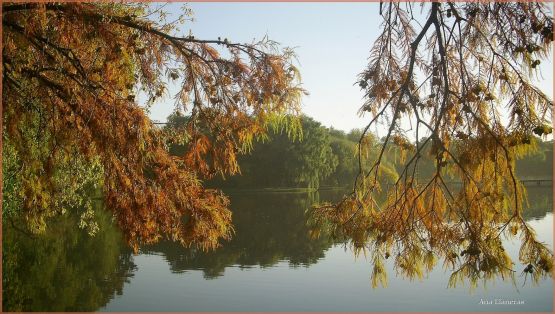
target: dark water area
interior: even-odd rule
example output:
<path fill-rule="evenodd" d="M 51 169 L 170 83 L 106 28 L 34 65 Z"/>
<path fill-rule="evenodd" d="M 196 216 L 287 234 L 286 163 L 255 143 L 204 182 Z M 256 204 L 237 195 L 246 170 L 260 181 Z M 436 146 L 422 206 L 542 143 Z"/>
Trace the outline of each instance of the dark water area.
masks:
<path fill-rule="evenodd" d="M 553 311 L 553 281 L 545 279 L 534 285 L 517 274 L 515 283 L 508 281 L 489 282 L 471 291 L 469 286 L 447 287 L 450 271 L 442 268 L 441 263 L 423 279 L 411 281 L 396 275 L 392 265 L 386 265 L 388 272 L 388 287 L 373 289 L 370 282 L 371 264 L 364 256 L 355 257 L 350 248 L 325 236 L 313 240 L 308 234 L 305 211 L 314 203 L 340 200 L 344 190 L 325 190 L 318 192 L 283 193 L 236 191 L 229 192 L 235 230 L 234 238 L 215 251 L 207 253 L 164 242 L 144 248 L 135 256 L 122 242 L 121 237 L 106 213 L 100 215 L 101 232 L 92 238 L 78 228 L 75 220 L 67 219 L 57 222 L 45 236 L 30 237 L 14 230 L 5 224 L 3 242 L 3 310 L 35 311 L 337 311 Z M 530 208 L 526 213 L 526 218 L 538 233 L 540 239 L 553 247 L 553 188 L 549 187 L 528 187 Z M 518 241 L 506 241 L 505 247 L 514 259 L 518 254 Z M 524 304 L 481 304 L 497 300 L 520 300 Z M 518 262 L 514 269 L 521 270 Z"/>

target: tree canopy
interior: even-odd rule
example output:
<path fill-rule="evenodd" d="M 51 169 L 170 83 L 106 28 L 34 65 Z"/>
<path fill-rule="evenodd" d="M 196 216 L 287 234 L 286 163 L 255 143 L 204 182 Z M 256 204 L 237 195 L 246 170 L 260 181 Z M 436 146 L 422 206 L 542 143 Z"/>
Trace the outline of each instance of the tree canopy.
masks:
<path fill-rule="evenodd" d="M 274 187 L 295 187 L 317 189 L 326 178 L 333 176 L 338 165 L 338 157 L 332 150 L 330 134 L 327 129 L 318 122 L 307 116 L 301 116 L 302 137 L 293 139 L 280 131 L 270 132 L 267 139 L 256 142 L 251 153 L 240 157 L 238 162 L 241 166 L 241 175 L 223 179 L 217 178 L 208 184 L 212 185 L 238 188 L 245 187 L 249 188 Z"/>
<path fill-rule="evenodd" d="M 146 4 L 100 3 L 3 3 L 2 73 L 3 145 L 14 152 L 13 177 L 19 180 L 17 192 L 21 200 L 18 213 L 32 231 L 44 230 L 47 219 L 61 212 L 56 196 L 68 180 L 56 181 L 57 172 L 78 160 L 87 167 L 96 163 L 102 172 L 102 188 L 107 208 L 111 209 L 128 242 L 137 250 L 140 243 L 153 243 L 164 237 L 188 246 L 192 245 L 205 249 L 217 247 L 219 239 L 231 237 L 232 229 L 228 200 L 220 191 L 203 188 L 200 179 L 238 172 L 237 155 L 249 150 L 254 139 L 265 135 L 271 125 L 282 124 L 293 133 L 298 127 L 299 100 L 302 93 L 298 73 L 292 62 L 293 52 L 288 49 L 278 49 L 276 43 L 266 40 L 250 44 L 234 43 L 226 38 L 206 39 L 178 35 L 177 28 L 187 15 L 174 22 L 166 22 L 163 13 Z M 175 99 L 175 106 L 192 116 L 180 136 L 190 144 L 183 156 L 170 156 L 166 150 L 167 134 L 152 124 L 138 98 L 145 98 L 148 106 L 156 105 L 157 100 L 167 95 L 169 82 L 179 87 Z"/>
<path fill-rule="evenodd" d="M 552 133 L 552 101 L 532 83 L 541 62 L 549 55 L 553 39 L 553 18 L 548 5 L 543 3 L 380 3 L 381 31 L 371 50 L 368 67 L 360 74 L 358 84 L 365 93 L 365 102 L 360 111 L 371 116 L 363 135 L 377 125 L 384 125 L 387 131 L 378 156 L 364 154 L 365 144 L 362 136 L 359 147 L 360 170 L 353 192 L 338 204 L 325 204 L 316 208 L 313 213 L 320 226 L 332 228 L 336 234 L 350 239 L 355 248 L 372 252 L 374 285 L 386 283 L 384 260 L 393 255 L 396 270 L 410 278 L 421 277 L 441 259 L 453 272 L 450 281 L 451 286 L 468 278 L 473 285 L 480 279 L 512 278 L 516 271 L 501 242 L 502 238 L 520 236 L 521 244 L 519 259 L 523 266 L 523 274 L 537 279 L 551 273 L 553 263 L 551 250 L 539 241 L 523 217 L 526 206 L 526 193 L 515 172 L 515 160 L 536 148 L 535 138 Z M 393 186 L 381 186 L 379 182 L 385 151 L 393 145 L 405 155 L 398 179 Z M 427 153 L 433 160 L 433 172 L 427 177 L 418 176 Z M 387 201 L 379 202 L 376 197 L 382 189 L 387 195 Z M 450 185 L 445 178 L 452 178 L 461 183 L 460 187 Z M 418 13 L 417 6 L 422 6 L 422 14 Z"/>

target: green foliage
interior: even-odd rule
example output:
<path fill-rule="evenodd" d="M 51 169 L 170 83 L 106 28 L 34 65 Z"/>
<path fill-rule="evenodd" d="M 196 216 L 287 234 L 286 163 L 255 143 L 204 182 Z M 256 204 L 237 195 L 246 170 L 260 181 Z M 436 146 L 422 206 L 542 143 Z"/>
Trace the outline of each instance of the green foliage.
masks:
<path fill-rule="evenodd" d="M 337 158 L 338 162 L 334 173 L 324 180 L 323 185 L 338 186 L 347 186 L 352 185 L 358 173 L 358 163 L 356 143 L 349 140 L 342 134 L 330 132 L 331 136 L 331 140 L 330 145 L 333 153 Z"/>
<path fill-rule="evenodd" d="M 362 131 L 355 129 L 346 134 L 342 131 L 331 128 L 326 128 L 309 117 L 303 116 L 301 120 L 302 130 L 302 138 L 292 138 L 283 132 L 270 133 L 268 137 L 255 142 L 251 153 L 240 157 L 238 161 L 241 167 L 241 175 L 228 178 L 215 178 L 207 183 L 211 186 L 229 188 L 290 188 L 294 187 L 316 189 L 323 186 L 330 187 L 348 187 L 352 185 L 359 171 L 359 160 L 357 155 Z M 398 176 L 392 162 L 395 160 L 395 152 L 388 153 L 382 170 L 384 174 L 383 182 L 392 184 Z M 378 155 L 378 140 L 373 136 L 369 135 L 364 138 L 363 145 L 368 154 Z M 186 117 L 171 116 L 168 120 L 167 131 L 171 133 L 178 132 Z M 171 144 L 170 152 L 175 155 L 179 155 L 186 150 L 186 145 Z"/>
<path fill-rule="evenodd" d="M 551 179 L 553 174 L 553 141 L 545 141 L 535 140 L 537 147 L 536 151 L 516 161 L 516 173 L 519 178 L 524 179 Z"/>
<path fill-rule="evenodd" d="M 2 201 L 3 209 L 3 219 L 11 221 L 16 220 L 20 221 L 20 227 L 32 233 L 40 233 L 45 231 L 48 218 L 65 213 L 69 210 L 75 210 L 80 216 L 78 225 L 92 236 L 99 230 L 96 222 L 90 194 L 101 186 L 103 173 L 102 166 L 97 158 L 85 159 L 78 151 L 68 148 L 64 150 L 51 151 L 49 145 L 50 132 L 41 129 L 40 115 L 34 115 L 19 130 L 24 136 L 25 140 L 15 144 L 4 134 L 2 146 L 3 152 L 3 197 Z M 17 153 L 25 150 L 25 154 Z"/>
<path fill-rule="evenodd" d="M 367 156 L 377 156 L 379 153 L 379 144 L 381 143 L 374 134 L 368 134 L 362 137 L 362 130 L 358 129 L 352 129 L 347 135 L 342 131 L 331 128 L 329 132 L 331 136 L 331 145 L 333 153 L 338 157 L 338 165 L 333 175 L 329 176 L 324 185 L 352 187 L 359 173 L 360 168 L 364 169 L 369 166 L 367 159 L 363 159 L 359 160 L 359 150 Z M 385 153 L 382 170 L 383 175 L 380 179 L 383 184 L 393 184 L 398 177 L 395 165 L 398 152 L 394 150 L 390 150 Z"/>
<path fill-rule="evenodd" d="M 212 186 L 230 188 L 291 187 L 312 187 L 302 180 L 316 174 L 309 171 L 317 169 L 319 183 L 313 187 L 352 187 L 361 165 L 363 170 L 371 166 L 368 161 L 377 159 L 384 139 L 379 139 L 373 134 L 366 134 L 361 140 L 362 130 L 354 129 L 347 133 L 333 128 L 325 128 L 310 118 L 305 116 L 302 121 L 304 136 L 301 140 L 293 139 L 278 131 L 269 134 L 269 136 L 254 143 L 252 151 L 238 160 L 242 170 L 242 175 L 228 178 L 216 178 L 207 183 Z M 551 178 L 552 142 L 546 142 L 533 138 L 517 159 L 517 174 L 519 178 Z M 404 169 L 404 158 L 410 145 L 397 138 L 398 145 L 391 145 L 385 150 L 380 170 L 382 175 L 379 179 L 381 184 L 390 185 L 395 183 Z M 432 140 L 424 137 L 419 140 L 421 157 L 415 176 L 420 181 L 430 180 L 436 173 L 435 147 Z M 182 138 L 182 143 L 170 142 L 170 154 L 181 156 L 186 150 L 187 135 L 183 128 L 189 117 L 172 113 L 165 128 L 171 139 Z M 446 183 L 459 183 L 453 172 L 445 171 L 444 175 Z M 364 156 L 359 167 L 358 153 L 360 145 Z M 462 146 L 464 141 L 459 138 L 453 142 L 453 146 Z M 318 158 L 318 153 L 328 157 L 330 162 Z M 333 157 L 329 158 L 329 148 Z M 313 169 L 306 167 L 312 163 Z M 328 173 L 331 166 L 332 172 Z"/>
<path fill-rule="evenodd" d="M 334 154 L 331 144 L 331 138 L 327 129 L 309 117 L 303 116 L 301 120 L 302 132 L 302 138 L 293 138 L 284 132 L 278 131 L 270 133 L 267 139 L 256 142 L 251 153 L 239 158 L 242 175 L 223 179 L 218 177 L 208 184 L 221 187 L 245 188 L 260 187 L 300 187 L 317 189 L 326 177 L 334 176 L 338 163 L 338 157 Z M 176 147 L 172 151 L 177 152 Z"/>
<path fill-rule="evenodd" d="M 318 188 L 321 180 L 332 174 L 337 166 L 338 160 L 333 154 L 330 145 L 330 139 L 326 129 L 317 122 L 308 117 L 303 117 L 302 121 L 303 137 L 303 141 L 296 141 L 292 143 L 293 145 L 289 147 L 281 157 L 285 159 L 283 170 L 287 177 L 292 178 L 294 186 L 305 186 L 309 188 Z M 280 137 L 277 142 L 285 138 Z M 278 152 L 275 157 L 280 156 Z"/>

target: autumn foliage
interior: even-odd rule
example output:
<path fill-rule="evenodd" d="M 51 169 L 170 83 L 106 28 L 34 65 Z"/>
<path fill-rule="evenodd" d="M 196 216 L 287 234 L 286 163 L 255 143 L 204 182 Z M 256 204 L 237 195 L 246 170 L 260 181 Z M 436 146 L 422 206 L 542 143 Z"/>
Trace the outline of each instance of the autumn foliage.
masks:
<path fill-rule="evenodd" d="M 286 126 L 288 130 L 296 130 L 301 90 L 297 71 L 291 62 L 292 51 L 279 49 L 269 40 L 251 44 L 238 44 L 226 39 L 203 40 L 188 36 L 177 35 L 178 22 L 165 23 L 163 19 L 155 20 L 151 6 L 140 4 L 101 3 L 3 3 L 2 23 L 3 87 L 2 99 L 4 129 L 2 138 L 12 146 L 18 160 L 18 171 L 23 179 L 20 188 L 22 199 L 21 213 L 32 230 L 43 230 L 49 217 L 59 214 L 60 207 L 53 206 L 56 192 L 66 188 L 53 180 L 59 167 L 78 159 L 87 164 L 97 162 L 102 172 L 102 188 L 107 208 L 113 211 L 116 221 L 131 245 L 137 250 L 140 243 L 152 243 L 165 238 L 206 249 L 217 247 L 219 239 L 228 239 L 232 233 L 229 201 L 221 192 L 204 188 L 200 179 L 238 173 L 237 155 L 248 151 L 253 139 L 264 136 L 270 126 Z M 176 108 L 192 116 L 179 138 L 188 146 L 184 156 L 169 156 L 166 143 L 174 140 L 153 124 L 146 114 L 144 107 L 138 105 L 139 98 L 146 99 L 146 107 L 158 105 L 157 100 L 168 95 L 168 83 L 178 86 L 175 102 Z"/>
<path fill-rule="evenodd" d="M 368 66 L 360 75 L 358 84 L 365 93 L 366 101 L 360 112 L 369 114 L 370 120 L 359 144 L 360 171 L 354 191 L 338 204 L 326 204 L 313 209 L 314 228 L 329 228 L 337 235 L 348 239 L 356 249 L 371 252 L 374 267 L 372 275 L 374 285 L 387 284 L 384 259 L 393 258 L 396 271 L 410 278 L 420 278 L 440 260 L 452 271 L 450 286 L 468 280 L 474 285 L 481 280 L 514 278 L 517 269 L 503 247 L 502 239 L 519 236 L 521 241 L 519 260 L 522 264 L 521 273 L 536 280 L 551 273 L 553 265 L 551 250 L 537 239 L 535 233 L 523 218 L 523 212 L 526 208 L 526 191 L 515 175 L 515 160 L 534 150 L 537 138 L 552 133 L 552 101 L 533 84 L 542 59 L 547 57 L 553 41 L 553 14 L 545 3 L 440 3 L 422 4 L 424 14 L 416 3 L 380 3 L 380 12 L 383 19 L 382 30 L 372 48 Z M 394 185 L 380 186 L 384 157 L 392 148 L 400 153 L 403 166 Z M 383 126 L 387 130 L 377 156 L 365 154 L 367 133 L 376 125 Z M 426 159 L 434 159 L 435 171 L 431 176 L 423 177 L 419 170 Z M 383 192 L 386 201 L 378 199 Z"/>

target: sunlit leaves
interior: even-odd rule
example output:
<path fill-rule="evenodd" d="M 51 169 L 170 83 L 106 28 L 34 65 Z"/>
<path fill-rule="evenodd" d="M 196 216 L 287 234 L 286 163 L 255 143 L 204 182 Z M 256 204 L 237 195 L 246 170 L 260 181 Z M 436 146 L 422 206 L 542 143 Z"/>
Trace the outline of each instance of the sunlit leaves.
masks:
<path fill-rule="evenodd" d="M 371 117 L 365 133 L 377 124 L 387 129 L 378 155 L 360 154 L 363 163 L 372 165 L 361 169 L 354 192 L 345 200 L 334 206 L 323 206 L 315 210 L 315 215 L 349 238 L 355 248 L 360 248 L 362 241 L 366 250 L 400 255 L 395 261 L 398 272 L 410 278 L 420 278 L 439 258 L 453 271 L 450 286 L 467 280 L 474 286 L 478 280 L 488 281 L 497 277 L 512 278 L 516 268 L 503 249 L 500 239 L 521 234 L 521 253 L 519 257 L 522 267 L 535 281 L 551 273 L 553 253 L 543 244 L 538 242 L 534 233 L 526 224 L 522 214 L 526 207 L 526 191 L 515 175 L 515 160 L 535 151 L 537 139 L 552 133 L 552 101 L 533 84 L 542 60 L 549 55 L 553 39 L 553 20 L 549 7 L 542 3 L 443 3 L 423 4 L 425 14 L 418 14 L 413 3 L 383 3 L 381 13 L 383 18 L 382 31 L 371 49 L 368 68 L 359 75 L 358 84 L 367 96 L 360 112 Z M 400 152 L 399 176 L 395 184 L 384 188 L 378 184 L 386 153 L 391 147 Z M 433 174 L 424 176 L 420 174 L 424 164 L 431 159 L 434 165 Z M 361 215 L 370 208 L 376 208 L 370 220 Z M 385 202 L 376 202 L 382 189 L 388 195 Z M 348 220 L 340 218 L 345 214 L 353 218 Z"/>
<path fill-rule="evenodd" d="M 198 178 L 238 173 L 237 155 L 248 151 L 255 138 L 264 137 L 268 128 L 285 126 L 290 133 L 298 134 L 301 90 L 298 73 L 293 64 L 293 52 L 288 49 L 280 50 L 277 44 L 266 39 L 254 44 L 240 44 L 227 40 L 204 40 L 177 34 L 177 22 L 165 23 L 163 10 L 153 10 L 148 5 L 133 3 L 47 3 L 41 4 L 3 3 L 3 96 L 5 136 L 12 144 L 23 165 L 31 172 L 22 176 L 21 189 L 26 192 L 22 212 L 33 225 L 45 226 L 45 212 L 62 210 L 63 206 L 51 206 L 53 175 L 47 171 L 49 161 L 61 168 L 69 164 L 50 160 L 46 156 L 79 158 L 87 165 L 97 162 L 103 171 L 103 196 L 130 244 L 137 250 L 141 243 L 153 243 L 164 237 L 185 245 L 208 249 L 218 246 L 220 239 L 228 239 L 232 233 L 229 200 L 218 191 L 205 189 Z M 176 96 L 177 108 L 191 116 L 184 129 L 171 135 L 154 126 L 138 103 L 141 96 L 146 96 L 147 107 L 157 105 L 157 101 L 167 95 L 169 79 L 180 88 Z M 172 141 L 188 143 L 188 149 L 181 157 L 169 156 L 166 145 Z M 96 230 L 89 210 L 85 210 L 80 224 Z M 38 124 L 30 129 L 48 136 L 33 139 L 27 131 L 30 118 Z M 32 145 L 40 146 L 41 152 L 30 152 Z"/>

